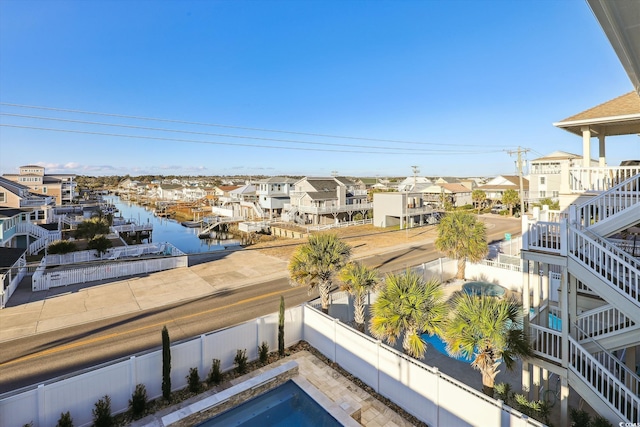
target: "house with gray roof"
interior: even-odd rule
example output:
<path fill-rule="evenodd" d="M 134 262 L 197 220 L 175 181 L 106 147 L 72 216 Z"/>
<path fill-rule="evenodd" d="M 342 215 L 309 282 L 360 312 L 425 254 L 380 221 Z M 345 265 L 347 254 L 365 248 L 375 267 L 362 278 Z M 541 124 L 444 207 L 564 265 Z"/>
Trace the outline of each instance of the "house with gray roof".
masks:
<path fill-rule="evenodd" d="M 297 181 L 294 186 L 294 191 L 290 193 L 291 202 L 289 206 L 285 207 L 286 212 L 283 218 L 302 224 L 326 224 L 353 220 L 355 213 L 361 213 L 364 217 L 373 205 L 367 201 L 367 191 L 361 186 L 345 177 L 306 177 Z"/>

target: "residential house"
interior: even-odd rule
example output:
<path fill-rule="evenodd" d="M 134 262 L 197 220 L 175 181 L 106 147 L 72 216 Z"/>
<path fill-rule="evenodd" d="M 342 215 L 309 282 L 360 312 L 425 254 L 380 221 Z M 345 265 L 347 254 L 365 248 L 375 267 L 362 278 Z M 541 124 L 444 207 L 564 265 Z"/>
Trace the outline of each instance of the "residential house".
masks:
<path fill-rule="evenodd" d="M 569 394 L 575 391 L 594 411 L 614 425 L 637 423 L 640 417 L 640 264 L 636 248 L 637 226 L 640 221 L 640 165 L 608 166 L 606 162 L 606 145 L 609 137 L 640 134 L 640 48 L 636 29 L 640 23 L 640 5 L 636 2 L 603 2 L 599 0 L 587 0 L 592 10 L 625 68 L 636 90 L 553 124 L 577 136 L 583 148 L 582 156 L 568 167 L 569 186 L 565 200 L 566 208 L 562 215 L 549 215 L 544 211 L 533 217 L 523 216 L 523 302 L 525 313 L 525 329 L 530 337 L 535 357 L 523 362 L 522 383 L 530 398 L 542 397 L 539 390 L 549 390 L 550 383 L 557 383 L 561 413 L 561 425 L 568 425 Z M 598 137 L 598 165 L 594 167 L 591 155 L 591 142 L 594 135 Z"/>
<path fill-rule="evenodd" d="M 71 204 L 77 196 L 75 174 L 45 174 L 45 168 L 37 165 L 28 165 L 19 167 L 19 174 L 4 174 L 3 177 L 9 180 L 16 182 L 29 188 L 32 193 L 53 197 L 57 205 L 66 204 Z"/>
<path fill-rule="evenodd" d="M 529 172 L 529 195 L 528 199 L 530 203 L 536 203 L 543 199 L 550 199 L 553 201 L 559 201 L 561 193 L 566 194 L 570 193 L 569 188 L 569 169 L 582 161 L 582 156 L 575 154 L 562 151 L 556 151 L 544 156 L 530 161 Z M 594 160 L 590 160 L 591 166 L 598 166 L 598 162 Z"/>
<path fill-rule="evenodd" d="M 430 200 L 424 198 L 425 194 L 421 193 L 403 192 L 379 192 L 373 194 L 373 224 L 377 227 L 385 227 L 398 226 L 403 229 L 417 225 L 431 224 L 436 222 L 437 218 L 436 210 Z"/>
<path fill-rule="evenodd" d="M 399 183 L 397 185 L 397 191 L 402 192 L 414 192 L 427 187 L 433 184 L 433 183 L 428 177 L 411 176 L 407 177 Z"/>
<path fill-rule="evenodd" d="M 28 186 L 23 185 L 0 176 L 0 207 L 18 208 L 25 209 L 30 211 L 30 219 L 34 222 L 46 222 L 51 214 L 52 209 L 55 205 L 55 198 L 52 196 L 46 196 L 33 194 Z"/>
<path fill-rule="evenodd" d="M 514 190 L 520 195 L 520 177 L 513 175 L 500 175 L 491 179 L 485 184 L 476 188 L 483 191 L 487 194 L 487 199 L 493 203 L 500 203 L 505 192 L 510 189 Z M 523 196 L 524 200 L 528 200 L 529 184 L 529 179 L 522 177 L 523 187 Z"/>
<path fill-rule="evenodd" d="M 285 206 L 290 203 L 290 193 L 295 187 L 296 180 L 292 178 L 282 177 L 271 177 L 257 182 L 256 195 L 260 206 L 267 214 L 269 218 L 280 216 Z"/>
<path fill-rule="evenodd" d="M 367 190 L 347 178 L 341 177 L 319 178 L 306 177 L 297 181 L 294 186 L 294 190 L 290 193 L 291 203 L 285 209 L 284 219 L 302 224 L 326 224 L 353 220 L 354 214 L 359 213 L 364 217 L 373 205 L 367 202 Z"/>
<path fill-rule="evenodd" d="M 474 203 L 471 196 L 473 190 L 460 183 L 443 183 L 441 184 L 432 184 L 415 192 L 420 193 L 425 204 L 431 205 L 433 207 L 445 208 L 445 203 L 449 204 L 453 207 L 458 207 Z"/>
<path fill-rule="evenodd" d="M 182 184 L 165 184 L 163 183 L 156 188 L 156 196 L 158 200 L 167 201 L 182 201 L 184 196 Z"/>

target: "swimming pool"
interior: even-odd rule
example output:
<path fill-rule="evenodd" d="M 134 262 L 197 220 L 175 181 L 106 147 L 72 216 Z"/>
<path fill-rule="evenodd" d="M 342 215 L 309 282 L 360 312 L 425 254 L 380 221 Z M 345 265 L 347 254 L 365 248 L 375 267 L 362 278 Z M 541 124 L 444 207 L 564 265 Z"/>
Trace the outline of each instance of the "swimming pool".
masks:
<path fill-rule="evenodd" d="M 427 351 L 428 351 L 432 348 L 441 353 L 453 359 L 465 362 L 470 362 L 472 359 L 472 357 L 467 358 L 463 356 L 455 357 L 451 356 L 446 350 L 446 343 L 442 340 L 436 335 L 430 336 L 428 334 L 424 334 L 420 337 L 428 344 Z"/>
<path fill-rule="evenodd" d="M 307 427 L 319 426 L 324 427 L 338 427 L 342 425 L 326 411 L 312 398 L 294 382 L 290 380 L 280 386 L 237 406 L 198 425 L 200 427 L 238 426 L 245 427 L 265 427 L 269 426 L 278 427 L 296 426 Z"/>
<path fill-rule="evenodd" d="M 506 289 L 503 287 L 496 284 L 480 281 L 466 282 L 462 287 L 463 292 L 469 295 L 479 296 L 484 295 L 495 297 L 501 297 L 505 295 Z"/>

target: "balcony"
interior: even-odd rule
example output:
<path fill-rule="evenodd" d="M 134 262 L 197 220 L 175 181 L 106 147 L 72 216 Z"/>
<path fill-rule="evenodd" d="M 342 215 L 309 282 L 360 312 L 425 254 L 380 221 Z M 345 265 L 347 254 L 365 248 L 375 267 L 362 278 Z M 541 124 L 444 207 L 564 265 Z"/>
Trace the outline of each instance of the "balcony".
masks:
<path fill-rule="evenodd" d="M 633 176 L 640 174 L 640 165 L 635 166 L 601 167 L 573 167 L 569 168 L 569 186 L 572 193 L 599 192 L 605 191 Z"/>

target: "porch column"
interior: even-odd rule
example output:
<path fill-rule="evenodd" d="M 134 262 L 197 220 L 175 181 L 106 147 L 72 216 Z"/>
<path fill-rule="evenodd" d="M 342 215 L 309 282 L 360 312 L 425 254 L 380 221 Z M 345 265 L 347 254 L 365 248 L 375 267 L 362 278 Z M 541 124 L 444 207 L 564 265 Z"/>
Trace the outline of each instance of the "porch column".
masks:
<path fill-rule="evenodd" d="M 530 297 L 530 283 L 531 279 L 530 264 L 530 260 L 523 260 L 522 267 L 523 282 L 522 297 L 522 302 L 525 315 L 523 322 L 523 328 L 528 334 L 530 331 L 529 325 Z M 522 391 L 527 394 L 528 398 L 531 399 L 531 373 L 532 365 L 523 359 L 522 364 Z M 524 220 L 528 217 L 524 214 L 523 219 Z M 523 237 L 527 235 L 523 231 Z M 522 248 L 525 248 L 524 243 Z"/>
<path fill-rule="evenodd" d="M 605 135 L 602 133 L 598 135 L 599 143 L 599 167 L 605 167 L 606 165 L 605 144 Z"/>
<path fill-rule="evenodd" d="M 581 130 L 583 134 L 583 162 L 582 166 L 587 169 L 583 173 L 583 182 L 584 182 L 582 190 L 591 190 L 591 174 L 589 169 L 590 165 L 591 137 L 591 132 L 589 126 L 582 126 Z"/>
<path fill-rule="evenodd" d="M 591 140 L 591 132 L 589 126 L 583 126 L 581 129 L 583 136 L 583 167 L 587 168 L 590 167 L 590 162 Z"/>

